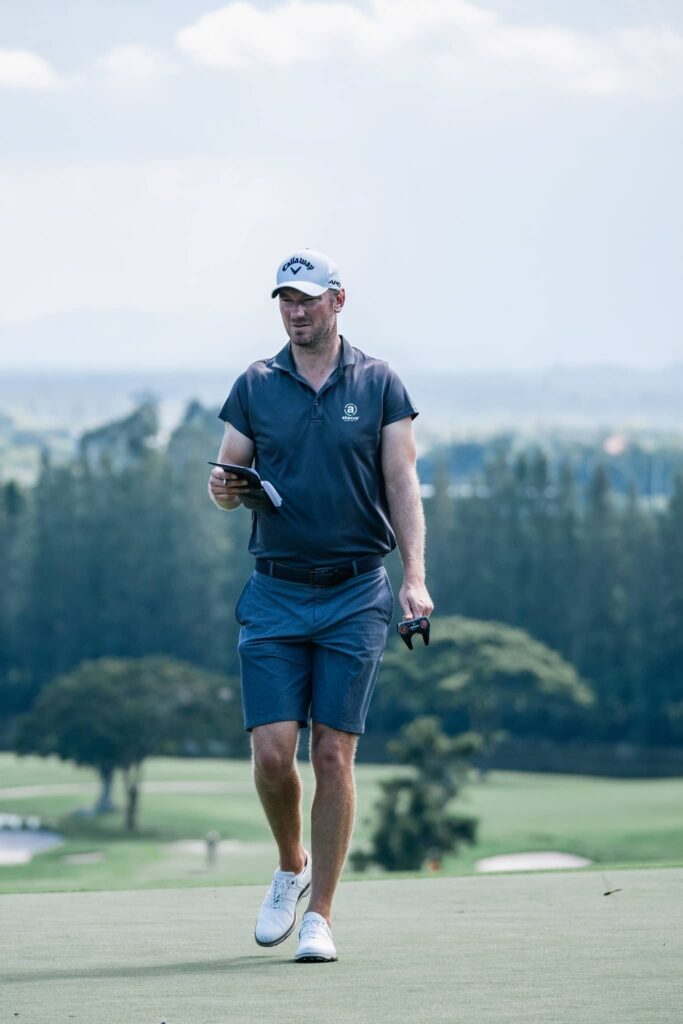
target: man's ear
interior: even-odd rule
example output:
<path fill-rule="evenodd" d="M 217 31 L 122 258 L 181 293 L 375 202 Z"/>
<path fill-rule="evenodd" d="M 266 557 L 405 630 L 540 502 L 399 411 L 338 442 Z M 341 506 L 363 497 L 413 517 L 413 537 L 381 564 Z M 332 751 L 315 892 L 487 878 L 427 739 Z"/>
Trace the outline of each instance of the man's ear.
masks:
<path fill-rule="evenodd" d="M 336 293 L 334 304 L 334 312 L 340 312 L 343 307 L 345 303 L 345 290 L 341 287 Z"/>

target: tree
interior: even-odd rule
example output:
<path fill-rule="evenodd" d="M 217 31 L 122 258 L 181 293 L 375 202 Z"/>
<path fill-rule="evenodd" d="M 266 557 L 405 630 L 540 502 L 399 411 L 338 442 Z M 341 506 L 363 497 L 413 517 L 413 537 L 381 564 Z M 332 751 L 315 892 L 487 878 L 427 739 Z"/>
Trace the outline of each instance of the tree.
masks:
<path fill-rule="evenodd" d="M 659 599 L 659 619 L 655 625 L 648 698 L 648 716 L 651 731 L 650 740 L 681 743 L 683 737 L 683 475 L 676 480 L 674 493 L 668 508 L 661 518 L 659 533 L 658 583 Z"/>
<path fill-rule="evenodd" d="M 377 823 L 371 838 L 372 852 L 355 851 L 351 859 L 354 867 L 362 869 L 373 860 L 388 870 L 419 870 L 428 856 L 440 861 L 443 854 L 455 850 L 461 841 L 474 842 L 476 833 L 476 819 L 452 813 L 449 808 L 462 783 L 468 761 L 479 746 L 479 738 L 472 734 L 450 737 L 443 732 L 437 719 L 432 717 L 420 717 L 403 728 L 398 738 L 387 745 L 388 752 L 397 763 L 413 767 L 411 776 L 396 776 L 380 783 L 382 794 L 376 805 Z"/>
<path fill-rule="evenodd" d="M 236 699 L 236 688 L 228 678 L 204 672 L 189 664 L 160 656 L 152 656 L 139 659 L 103 658 L 84 662 L 74 670 L 57 678 L 43 689 L 31 712 L 21 722 L 14 745 L 19 754 L 56 755 L 62 759 L 98 769 L 105 793 L 117 768 L 123 774 L 126 797 L 125 826 L 130 832 L 136 828 L 140 781 L 144 759 L 154 754 L 203 753 L 242 754 L 246 746 Z"/>
<path fill-rule="evenodd" d="M 573 667 L 558 654 L 523 631 L 500 623 L 475 620 L 455 616 L 434 619 L 429 648 L 424 657 L 411 657 L 395 642 L 384 658 L 382 684 L 377 695 L 380 713 L 393 713 L 393 727 L 418 714 L 436 714 L 451 731 L 468 728 L 484 737 L 485 748 L 490 750 L 498 731 L 507 728 L 538 735 L 556 732 L 567 719 L 592 703 L 592 692 Z"/>
<path fill-rule="evenodd" d="M 614 723 L 622 736 L 625 722 L 623 686 L 628 676 L 627 648 L 628 618 L 628 596 L 623 582 L 622 517 L 615 502 L 606 465 L 598 463 L 588 483 L 585 510 L 581 524 L 581 540 L 577 570 L 576 607 L 571 658 L 573 663 L 595 683 L 597 700 L 601 713 L 597 721 Z"/>
<path fill-rule="evenodd" d="M 84 558 L 84 542 L 88 500 L 78 465 L 54 466 L 46 455 L 43 460 L 37 485 L 30 498 L 29 545 L 26 570 L 25 601 L 20 624 L 22 659 L 30 675 L 40 687 L 51 678 L 70 669 L 88 654 L 83 649 L 83 637 L 87 635 L 87 611 L 96 606 L 95 595 L 88 591 Z"/>
<path fill-rule="evenodd" d="M 659 690 L 654 661 L 664 649 L 661 627 L 668 617 L 663 613 L 667 603 L 664 579 L 670 569 L 680 570 L 680 562 L 674 567 L 669 560 L 664 564 L 660 559 L 660 522 L 651 510 L 646 510 L 633 485 L 622 517 L 619 568 L 624 598 L 624 627 L 622 641 L 624 649 L 624 676 L 621 686 L 612 696 L 613 710 L 607 712 L 612 732 L 616 729 L 638 744 L 657 743 L 667 739 L 656 729 L 665 700 Z M 617 707 L 621 696 L 622 708 Z M 674 507 L 674 497 L 669 512 Z"/>
<path fill-rule="evenodd" d="M 34 695 L 29 676 L 21 662 L 18 639 L 20 632 L 19 625 L 25 585 L 25 566 L 28 544 L 27 528 L 28 516 L 26 495 L 14 482 L 0 485 L 0 574 L 3 584 L 0 600 L 0 744 L 4 744 L 7 724 L 10 716 L 26 708 Z"/>
<path fill-rule="evenodd" d="M 425 512 L 427 531 L 430 541 L 426 551 L 427 565 L 427 576 L 432 581 L 430 585 L 433 598 L 437 606 L 443 607 L 449 605 L 453 598 L 451 591 L 453 581 L 451 575 L 443 572 L 441 568 L 449 562 L 452 552 L 454 513 L 454 502 L 449 493 L 449 480 L 448 465 L 444 455 L 439 455 L 436 460 L 434 476 L 433 494 L 425 503 Z"/>
<path fill-rule="evenodd" d="M 234 514 L 225 514 L 212 505 L 207 496 L 207 458 L 215 458 L 220 440 L 218 428 L 222 428 L 214 410 L 203 409 L 198 403 L 190 403 L 182 422 L 170 438 L 167 451 L 167 470 L 172 481 L 167 507 L 172 526 L 170 545 L 173 555 L 173 574 L 167 596 L 174 629 L 173 645 L 162 648 L 180 658 L 199 664 L 208 669 L 226 671 L 237 670 L 237 637 L 239 628 L 232 613 L 236 598 L 253 568 L 253 557 L 247 549 L 252 523 L 252 516 L 244 509 Z"/>

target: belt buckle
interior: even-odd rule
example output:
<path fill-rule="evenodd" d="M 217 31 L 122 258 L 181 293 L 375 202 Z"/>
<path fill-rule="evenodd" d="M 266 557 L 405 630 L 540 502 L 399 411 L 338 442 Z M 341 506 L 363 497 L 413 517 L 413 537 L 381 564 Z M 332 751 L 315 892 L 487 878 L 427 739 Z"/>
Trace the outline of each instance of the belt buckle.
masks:
<path fill-rule="evenodd" d="M 311 585 L 321 587 L 326 585 L 322 580 L 331 576 L 336 571 L 331 567 L 316 567 L 309 571 Z"/>
<path fill-rule="evenodd" d="M 321 587 L 330 586 L 334 584 L 337 580 L 340 581 L 346 577 L 343 570 L 338 567 L 316 567 L 310 571 L 310 577 L 311 585 Z"/>

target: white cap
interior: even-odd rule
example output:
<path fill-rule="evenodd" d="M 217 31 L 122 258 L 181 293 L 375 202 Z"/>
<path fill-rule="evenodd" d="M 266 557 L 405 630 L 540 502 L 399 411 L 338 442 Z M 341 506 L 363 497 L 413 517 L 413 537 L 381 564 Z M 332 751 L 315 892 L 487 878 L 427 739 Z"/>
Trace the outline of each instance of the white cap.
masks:
<path fill-rule="evenodd" d="M 327 289 L 338 290 L 342 287 L 337 264 L 324 254 L 312 249 L 302 249 L 293 254 L 280 264 L 277 271 L 276 285 L 271 297 L 276 297 L 281 289 L 287 287 L 294 288 L 310 296 L 316 297 L 322 295 Z"/>

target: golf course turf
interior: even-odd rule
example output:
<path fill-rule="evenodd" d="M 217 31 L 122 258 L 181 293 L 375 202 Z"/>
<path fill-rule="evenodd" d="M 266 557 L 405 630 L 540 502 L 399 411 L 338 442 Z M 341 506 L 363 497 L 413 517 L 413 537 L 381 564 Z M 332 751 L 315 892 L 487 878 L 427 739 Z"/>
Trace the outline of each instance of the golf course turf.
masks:
<path fill-rule="evenodd" d="M 92 804 L 98 791 L 96 774 L 52 759 L 22 758 L 0 753 L 0 812 L 38 816 L 46 827 L 64 835 L 64 845 L 33 858 L 30 863 L 0 867 L 0 893 L 178 888 L 249 884 L 266 885 L 275 865 L 273 841 L 254 791 L 250 762 L 197 759 L 152 759 L 146 763 L 138 832 L 126 833 L 121 812 L 94 818 L 78 813 Z M 444 859 L 441 875 L 471 874 L 479 858 L 531 851 L 560 851 L 589 858 L 594 869 L 683 866 L 683 832 L 681 822 L 683 779 L 629 780 L 581 776 L 494 772 L 483 781 L 471 781 L 458 799 L 455 809 L 479 818 L 477 846 L 465 845 Z M 368 846 L 380 781 L 397 773 L 394 766 L 357 765 L 358 812 L 352 848 Z M 207 868 L 205 855 L 188 853 L 188 839 L 198 846 L 210 830 L 216 830 L 228 844 L 213 867 Z M 302 763 L 307 824 L 313 788 L 310 765 Z M 385 873 L 373 866 L 368 875 L 378 879 Z M 115 799 L 121 807 L 123 793 L 115 789 Z M 344 878 L 354 877 L 348 865 Z"/>
<path fill-rule="evenodd" d="M 10 895 L 0 899 L 2 996 L 0 1020 L 29 1024 L 252 1024 L 308 1024 L 398 1024 L 403 1021 L 514 1024 L 676 1024 L 683 1013 L 683 868 L 663 868 L 344 882 L 338 890 L 334 934 L 340 958 L 338 964 L 294 965 L 295 935 L 274 950 L 261 950 L 253 941 L 253 924 L 264 886 Z"/>

